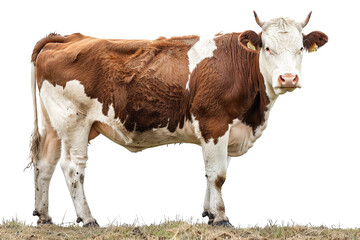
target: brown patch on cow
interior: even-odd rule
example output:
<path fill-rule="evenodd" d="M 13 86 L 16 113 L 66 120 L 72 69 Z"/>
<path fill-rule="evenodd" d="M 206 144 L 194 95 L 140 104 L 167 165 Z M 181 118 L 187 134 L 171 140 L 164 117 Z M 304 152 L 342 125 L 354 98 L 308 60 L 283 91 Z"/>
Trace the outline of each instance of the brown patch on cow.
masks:
<path fill-rule="evenodd" d="M 226 178 L 222 176 L 218 176 L 215 181 L 215 186 L 218 191 L 221 191 L 221 189 L 226 179 Z"/>
<path fill-rule="evenodd" d="M 225 207 L 222 203 L 222 205 L 218 205 L 217 210 L 219 212 L 225 212 Z"/>
<path fill-rule="evenodd" d="M 319 48 L 326 44 L 328 41 L 328 36 L 325 34 L 319 31 L 315 31 L 313 32 L 312 32 L 307 35 L 303 34 L 303 41 L 304 47 L 308 50 L 314 45 L 312 44 L 317 44 L 317 45 Z"/>
<path fill-rule="evenodd" d="M 34 171 L 35 187 L 36 191 L 39 191 L 38 182 L 39 175 L 40 173 L 39 168 L 35 165 Z"/>
<path fill-rule="evenodd" d="M 74 170 L 72 168 L 69 172 L 69 176 L 71 179 L 74 175 Z"/>
<path fill-rule="evenodd" d="M 84 175 L 82 174 L 80 174 L 80 183 L 83 184 L 84 182 Z"/>

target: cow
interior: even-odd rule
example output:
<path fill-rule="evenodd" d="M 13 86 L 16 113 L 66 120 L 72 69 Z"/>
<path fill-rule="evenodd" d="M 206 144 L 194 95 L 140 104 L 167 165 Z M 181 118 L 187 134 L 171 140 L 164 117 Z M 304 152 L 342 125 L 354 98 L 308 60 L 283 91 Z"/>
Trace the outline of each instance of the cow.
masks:
<path fill-rule="evenodd" d="M 301 69 L 302 58 L 305 51 L 314 52 L 328 41 L 328 36 L 318 30 L 304 35 L 301 30 L 308 24 L 312 12 L 301 23 L 285 17 L 262 22 L 254 10 L 255 21 L 261 28 L 261 32 L 248 31 L 214 35 L 210 37 L 189 36 L 168 38 L 162 37 L 155 40 L 122 40 L 93 38 L 79 33 L 64 36 L 54 33 L 49 34 L 35 45 L 31 58 L 32 74 L 32 91 L 34 110 L 34 128 L 31 139 L 31 163 L 34 168 L 35 196 L 35 209 L 32 214 L 38 217 L 38 224 L 52 224 L 48 209 L 49 183 L 59 160 L 76 211 L 78 223 L 82 222 L 84 226 L 99 226 L 89 208 L 84 191 L 84 181 L 89 141 L 101 134 L 132 152 L 136 152 L 160 145 L 176 143 L 192 143 L 202 147 L 207 185 L 202 216 L 208 218 L 208 224 L 232 227 L 226 214 L 221 190 L 225 181 L 230 158 L 240 156 L 249 150 L 265 129 L 271 108 L 279 95 L 292 91 L 302 86 Z M 41 110 L 42 130 L 39 129 L 37 104 Z"/>

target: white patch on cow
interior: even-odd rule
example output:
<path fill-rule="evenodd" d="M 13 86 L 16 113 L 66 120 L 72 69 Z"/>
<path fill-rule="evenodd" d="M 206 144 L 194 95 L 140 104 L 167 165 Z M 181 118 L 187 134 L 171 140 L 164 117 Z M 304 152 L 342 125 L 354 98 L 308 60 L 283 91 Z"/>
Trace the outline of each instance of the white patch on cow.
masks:
<path fill-rule="evenodd" d="M 107 125 L 112 127 L 116 133 L 122 140 L 123 144 L 129 144 L 131 140 L 125 133 L 127 132 L 119 119 L 115 119 L 115 112 L 112 104 L 110 106 L 106 117 L 102 112 L 103 105 L 96 99 L 92 99 L 85 94 L 84 86 L 77 80 L 73 80 L 68 82 L 64 88 L 58 85 L 54 86 L 47 81 L 44 81 L 40 90 L 40 95 L 46 109 L 47 109 L 51 123 L 58 133 L 60 138 L 68 134 L 63 132 L 65 127 L 69 128 L 69 120 L 76 118 L 76 116 L 82 116 L 87 120 L 84 122 L 91 123 L 98 121 L 104 123 Z M 74 128 L 81 127 L 77 123 Z"/>
<path fill-rule="evenodd" d="M 213 56 L 213 53 L 217 48 L 216 44 L 214 40 L 214 37 L 208 38 L 210 37 L 200 37 L 199 41 L 194 44 L 188 52 L 189 68 L 189 76 L 188 81 L 186 85 L 186 89 L 189 90 L 189 86 L 190 78 L 191 74 L 198 64 L 204 60 L 204 59 L 209 58 Z"/>
<path fill-rule="evenodd" d="M 206 164 L 210 164 L 209 165 L 208 169 L 209 173 L 215 173 L 220 175 L 225 174 L 226 176 L 228 150 L 227 152 L 229 137 L 229 130 L 227 130 L 224 135 L 218 138 L 216 144 L 213 138 L 209 139 L 207 143 L 205 140 L 201 139 L 201 144 L 203 148 L 203 155 L 205 159 Z M 219 162 L 220 159 L 224 159 L 225 157 L 225 161 L 221 161 Z M 225 173 L 221 171 L 225 169 Z"/>
<path fill-rule="evenodd" d="M 200 130 L 199 121 L 197 120 L 196 119 L 194 115 L 191 116 L 194 128 L 194 131 L 196 138 L 200 140 L 202 137 L 201 131 Z"/>
<path fill-rule="evenodd" d="M 230 129 L 228 148 L 228 155 L 232 157 L 235 157 L 243 155 L 245 153 L 252 147 L 254 142 L 253 143 L 254 136 L 252 128 L 241 121 L 237 119 L 235 120 L 234 120 L 231 128 Z"/>
<path fill-rule="evenodd" d="M 190 80 L 191 74 L 192 73 L 189 73 L 188 80 L 186 84 L 186 90 L 190 90 L 189 87 Z"/>
<path fill-rule="evenodd" d="M 279 76 L 288 73 L 298 75 L 298 80 L 297 87 L 301 87 L 301 74 L 302 52 L 300 50 L 303 46 L 302 28 L 299 23 L 287 18 L 277 18 L 265 23 L 263 27 L 261 37 L 263 46 L 260 52 L 259 59 L 260 71 L 264 77 L 267 94 L 272 99 L 276 99 L 277 96 L 286 92 L 294 90 L 293 88 L 281 88 L 278 80 Z M 270 52 L 265 49 L 269 47 Z"/>

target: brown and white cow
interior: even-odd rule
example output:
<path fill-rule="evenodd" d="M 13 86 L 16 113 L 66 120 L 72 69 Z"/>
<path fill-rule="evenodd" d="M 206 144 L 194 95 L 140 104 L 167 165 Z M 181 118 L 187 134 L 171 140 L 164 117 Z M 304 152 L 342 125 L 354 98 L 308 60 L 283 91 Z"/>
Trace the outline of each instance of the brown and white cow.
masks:
<path fill-rule="evenodd" d="M 101 133 L 113 141 L 134 152 L 165 144 L 185 142 L 197 144 L 202 147 L 207 181 L 203 215 L 209 217 L 209 224 L 231 226 L 225 212 L 221 189 L 226 177 L 227 168 L 231 157 L 240 156 L 249 150 L 265 128 L 270 109 L 279 95 L 301 86 L 301 63 L 304 50 L 313 51 L 325 44 L 328 38 L 324 33 L 316 31 L 306 35 L 301 32 L 308 23 L 311 13 L 307 17 L 305 21 L 300 23 L 287 18 L 278 18 L 265 22 L 261 22 L 254 11 L 256 21 L 263 31 L 258 34 L 253 31 L 246 31 L 241 33 L 219 34 L 210 38 L 195 36 L 156 39 L 152 41 L 144 40 L 108 40 L 89 37 L 78 33 L 66 36 L 51 34 L 39 41 L 35 46 L 32 57 L 32 85 L 35 119 L 31 150 L 35 184 L 35 209 L 33 214 L 39 217 L 38 223 L 51 223 L 52 220 L 48 212 L 48 194 L 49 184 L 57 162 L 61 158 L 61 165 L 75 208 L 78 222 L 83 222 L 84 226 L 99 226 L 91 213 L 85 197 L 83 186 L 87 159 L 88 142 Z M 43 127 L 40 135 L 38 128 L 36 97 L 36 83 L 38 87 Z"/>

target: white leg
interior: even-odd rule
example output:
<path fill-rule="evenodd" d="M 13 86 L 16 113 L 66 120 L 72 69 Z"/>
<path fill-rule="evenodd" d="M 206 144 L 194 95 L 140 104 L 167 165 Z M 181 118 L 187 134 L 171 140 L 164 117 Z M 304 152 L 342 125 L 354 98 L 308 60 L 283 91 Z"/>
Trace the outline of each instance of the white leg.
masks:
<path fill-rule="evenodd" d="M 61 167 L 69 190 L 73 201 L 77 216 L 77 222 L 83 222 L 83 226 L 99 226 L 98 224 L 91 214 L 85 195 L 84 190 L 84 186 L 85 170 L 87 158 L 87 148 L 89 131 L 90 127 L 82 128 L 83 126 L 80 125 L 78 130 L 70 133 L 62 143 L 62 150 Z"/>
<path fill-rule="evenodd" d="M 209 176 L 205 175 L 207 183 L 206 191 L 205 195 L 204 204 L 203 206 L 204 210 L 202 214 L 202 217 L 204 217 L 208 216 L 210 224 L 214 221 L 214 216 L 210 211 L 210 182 L 208 181 L 208 177 Z M 227 166 L 228 168 L 231 158 L 232 157 L 228 157 L 227 160 Z"/>
<path fill-rule="evenodd" d="M 60 157 L 60 148 L 61 144 L 56 132 L 50 125 L 46 125 L 45 129 L 41 136 L 40 151 L 37 159 L 33 162 L 34 166 L 34 172 L 35 194 L 35 209 L 32 214 L 39 217 L 38 224 L 51 224 L 52 220 L 49 214 L 48 209 L 49 203 L 48 199 L 49 193 L 49 187 L 51 179 L 57 163 Z"/>
<path fill-rule="evenodd" d="M 212 139 L 207 143 L 204 141 L 202 141 L 203 156 L 204 157 L 207 182 L 207 190 L 205 195 L 204 208 L 203 216 L 209 216 L 209 224 L 218 224 L 227 226 L 231 226 L 225 213 L 225 208 L 224 203 L 222 198 L 221 189 L 224 182 L 225 182 L 227 169 L 229 160 L 227 155 L 228 139 L 229 131 L 224 136 L 220 137 L 216 143 Z"/>

